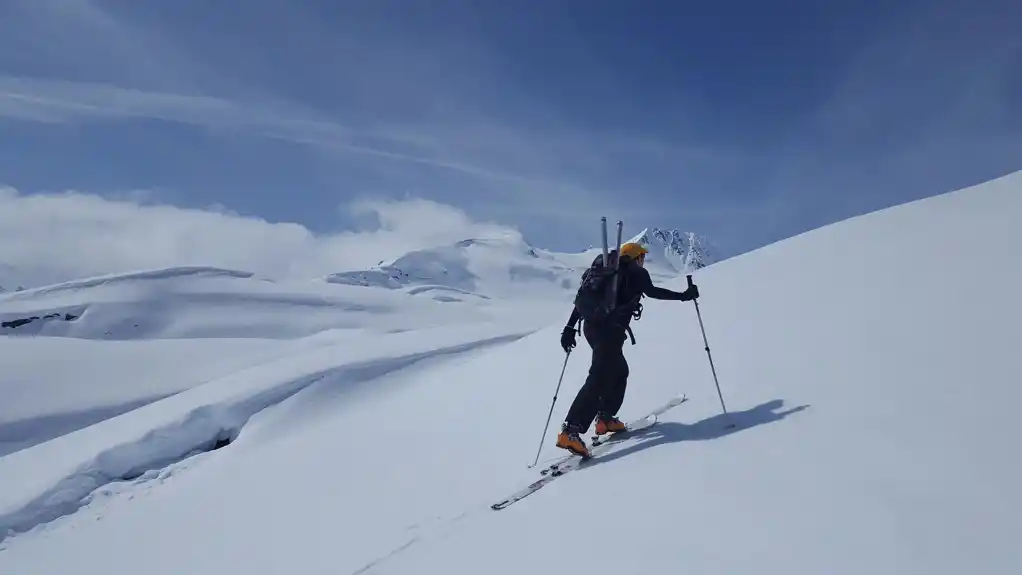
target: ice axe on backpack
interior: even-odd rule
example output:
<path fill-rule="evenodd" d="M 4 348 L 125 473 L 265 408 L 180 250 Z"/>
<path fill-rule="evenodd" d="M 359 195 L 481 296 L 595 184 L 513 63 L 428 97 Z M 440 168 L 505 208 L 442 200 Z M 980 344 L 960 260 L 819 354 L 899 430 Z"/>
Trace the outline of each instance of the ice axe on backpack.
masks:
<path fill-rule="evenodd" d="M 692 300 L 695 305 L 697 315 L 704 342 L 704 347 L 709 360 L 711 369 L 722 407 L 725 416 L 729 415 L 728 414 L 720 388 L 719 383 L 713 362 L 699 307 L 698 298 Z M 687 274 L 687 282 L 690 289 L 693 285 L 692 274 Z M 732 422 L 725 426 L 727 428 L 734 428 L 736 423 Z"/>
<path fill-rule="evenodd" d="M 602 244 L 603 256 L 603 267 L 609 267 L 609 253 L 607 227 L 607 217 L 601 217 Z M 617 223 L 617 239 L 615 251 L 615 256 L 614 269 L 616 273 L 620 268 L 620 255 L 622 240 L 623 223 L 620 219 Z M 613 282 L 612 286 L 610 302 L 616 302 L 617 290 L 617 282 Z"/>
<path fill-rule="evenodd" d="M 603 267 L 606 268 L 610 265 L 609 258 L 609 254 L 607 226 L 607 219 L 604 215 L 601 220 L 603 259 Z M 617 226 L 617 233 L 614 266 L 614 278 L 620 269 L 620 255 L 622 242 L 623 222 L 618 219 Z M 617 301 L 618 280 L 611 283 L 610 293 L 608 296 L 608 306 L 612 309 Z"/>

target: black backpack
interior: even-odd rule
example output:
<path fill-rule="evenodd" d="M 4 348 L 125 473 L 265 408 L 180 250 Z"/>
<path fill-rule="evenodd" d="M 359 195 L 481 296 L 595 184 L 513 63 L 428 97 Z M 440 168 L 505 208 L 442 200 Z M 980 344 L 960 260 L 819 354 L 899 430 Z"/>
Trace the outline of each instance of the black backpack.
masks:
<path fill-rule="evenodd" d="M 615 305 L 611 288 L 615 280 L 619 281 L 618 289 L 622 289 L 622 283 L 618 274 L 624 272 L 624 268 L 616 271 L 614 267 L 617 256 L 616 250 L 608 253 L 609 266 L 604 267 L 602 254 L 597 256 L 589 268 L 584 271 L 574 301 L 574 305 L 583 321 L 598 323 L 607 323 L 615 318 Z"/>

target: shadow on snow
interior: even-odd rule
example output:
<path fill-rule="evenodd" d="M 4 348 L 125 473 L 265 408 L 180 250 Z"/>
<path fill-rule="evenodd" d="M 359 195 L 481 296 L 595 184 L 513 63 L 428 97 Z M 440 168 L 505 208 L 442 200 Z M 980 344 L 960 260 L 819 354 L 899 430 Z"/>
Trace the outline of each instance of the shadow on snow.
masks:
<path fill-rule="evenodd" d="M 803 405 L 782 411 L 777 411 L 784 406 L 783 400 L 775 399 L 743 411 L 734 411 L 705 419 L 692 424 L 670 421 L 659 422 L 648 430 L 638 432 L 626 440 L 628 446 L 591 460 L 585 467 L 599 463 L 605 463 L 638 451 L 644 450 L 658 445 L 688 441 L 701 441 L 718 439 L 751 428 L 781 420 L 790 415 L 807 409 L 809 405 Z"/>

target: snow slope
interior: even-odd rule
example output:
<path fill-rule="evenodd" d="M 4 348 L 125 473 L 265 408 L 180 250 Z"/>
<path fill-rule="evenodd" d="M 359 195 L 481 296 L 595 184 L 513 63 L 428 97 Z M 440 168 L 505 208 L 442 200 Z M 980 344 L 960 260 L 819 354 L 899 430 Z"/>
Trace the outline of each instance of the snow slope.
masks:
<path fill-rule="evenodd" d="M 417 296 L 427 296 L 443 302 L 471 302 L 490 299 L 535 301 L 540 299 L 563 301 L 571 298 L 577 288 L 580 275 L 603 250 L 599 246 L 580 253 L 560 253 L 533 247 L 517 234 L 508 233 L 500 236 L 467 239 L 452 245 L 427 248 L 414 251 L 370 269 L 339 272 L 326 277 L 327 283 L 379 287 Z M 649 269 L 657 278 L 676 277 L 680 268 L 657 253 Z M 650 243 L 654 248 L 660 240 L 644 231 L 630 240 Z M 662 244 L 662 250 L 682 249 L 680 245 Z"/>
<path fill-rule="evenodd" d="M 0 456 L 87 426 L 279 355 L 291 354 L 307 342 L 283 345 L 276 341 L 233 338 L 220 340 L 213 347 L 200 340 L 106 342 L 65 338 L 8 338 L 0 339 L 0 422 Z"/>
<path fill-rule="evenodd" d="M 455 315 L 466 320 L 492 320 L 501 306 L 452 308 L 434 300 L 412 300 L 399 294 L 344 285 L 329 285 L 314 281 L 276 282 L 258 278 L 247 272 L 210 268 L 194 267 L 153 270 L 91 278 L 0 295 L 0 318 L 5 324 L 0 335 L 40 335 L 103 339 L 197 338 L 252 337 L 282 339 L 306 336 L 327 329 L 370 329 L 376 331 L 394 331 L 429 325 L 445 325 Z M 32 317 L 44 318 L 12 328 L 11 322 Z M 61 318 L 44 319 L 55 313 Z M 61 320 L 70 314 L 70 322 Z"/>
<path fill-rule="evenodd" d="M 1022 210 L 1022 173 L 988 184 L 840 222 L 699 270 L 700 308 L 730 415 L 723 417 L 692 303 L 648 301 L 635 329 L 638 346 L 626 346 L 632 374 L 622 416 L 634 416 L 681 391 L 692 400 L 663 416 L 659 425 L 501 512 L 488 506 L 538 476 L 531 463 L 564 358 L 556 343 L 564 318 L 549 316 L 544 329 L 483 322 L 350 338 L 328 333 L 319 349 L 301 351 L 212 381 L 87 428 L 0 459 L 0 572 L 21 574 L 79 572 L 118 574 L 243 573 L 566 573 L 1005 574 L 1022 572 L 1022 559 L 1014 529 L 1022 502 L 1022 470 L 1013 423 L 1021 397 L 1022 367 L 1014 356 L 1022 314 L 1015 298 L 1022 271 L 1015 263 Z M 550 461 L 556 425 L 588 370 L 587 348 L 583 342 L 570 359 L 540 460 Z"/>
<path fill-rule="evenodd" d="M 707 239 L 693 232 L 683 232 L 677 229 L 646 228 L 632 240 L 650 247 L 650 252 L 647 260 L 655 265 L 662 266 L 680 274 L 686 274 L 705 267 L 719 260 L 715 250 Z"/>
<path fill-rule="evenodd" d="M 565 262 L 557 254 L 533 248 L 517 235 L 505 237 L 467 239 L 452 245 L 428 248 L 412 252 L 368 270 L 359 270 L 335 273 L 325 278 L 328 283 L 382 287 L 401 291 L 413 295 L 426 295 L 440 301 L 460 301 L 495 298 L 513 298 L 562 297 L 576 289 L 580 269 Z"/>
<path fill-rule="evenodd" d="M 316 281 L 279 283 L 256 278 L 246 272 L 200 267 L 162 269 L 84 279 L 0 295 L 0 337 L 0 380 L 0 456 L 76 430 L 237 371 L 332 342 L 365 339 L 378 335 L 439 326 L 498 323 L 516 326 L 545 324 L 548 312 L 542 304 L 526 310 L 491 301 L 483 305 L 460 306 L 354 286 L 327 285 Z"/>

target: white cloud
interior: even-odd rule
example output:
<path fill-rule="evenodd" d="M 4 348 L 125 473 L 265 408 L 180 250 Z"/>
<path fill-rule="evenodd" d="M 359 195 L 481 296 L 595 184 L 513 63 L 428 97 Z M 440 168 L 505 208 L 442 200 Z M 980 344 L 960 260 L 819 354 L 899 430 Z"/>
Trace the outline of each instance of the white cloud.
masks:
<path fill-rule="evenodd" d="M 387 161 L 383 165 L 365 164 L 389 178 L 385 194 L 402 187 L 426 195 L 441 194 L 506 221 L 538 222 L 564 230 L 590 231 L 594 221 L 609 213 L 634 222 L 663 214 L 658 208 L 643 202 L 626 202 L 622 199 L 644 191 L 638 184 L 616 185 L 612 176 L 600 180 L 593 186 L 561 165 L 604 166 L 597 171 L 605 175 L 617 165 L 610 157 L 629 165 L 629 160 L 684 156 L 703 152 L 680 151 L 648 141 L 613 137 L 584 139 L 580 133 L 556 132 L 530 137 L 529 133 L 486 121 L 447 124 L 419 123 L 402 127 L 391 124 L 352 128 L 299 105 L 275 100 L 245 101 L 217 97 L 136 90 L 108 84 L 0 76 L 0 119 L 50 123 L 113 122 L 149 118 L 257 137 L 279 139 L 335 155 L 358 155 Z M 399 164 L 426 166 L 470 177 L 467 181 L 394 170 Z M 652 178 L 662 166 L 652 165 L 637 172 Z M 686 217 L 695 217 L 700 208 L 692 203 L 686 207 Z"/>
<path fill-rule="evenodd" d="M 96 0 L 18 0 L 10 17 L 0 19 L 0 48 L 32 55 L 27 67 L 12 66 L 0 74 L 0 121 L 96 127 L 154 119 L 232 137 L 275 140 L 300 146 L 346 178 L 356 171 L 363 180 L 354 185 L 392 191 L 405 190 L 432 197 L 462 197 L 474 210 L 517 221 L 541 220 L 559 228 L 583 226 L 611 210 L 631 219 L 656 214 L 635 203 L 622 207 L 620 197 L 678 180 L 689 166 L 706 166 L 716 152 L 684 148 L 641 137 L 573 127 L 559 122 L 560 112 L 504 75 L 499 58 L 469 34 L 463 39 L 408 47 L 403 25 L 394 25 L 385 13 L 365 12 L 355 21 L 326 21 L 315 7 L 292 6 L 286 20 L 295 40 L 279 50 L 266 48 L 261 39 L 266 15 L 257 9 L 237 18 L 238 37 L 222 38 L 204 26 L 184 25 L 177 10 L 128 9 Z M 330 53 L 331 73 L 311 78 L 251 63 L 264 49 L 295 62 Z M 493 96 L 476 92 L 480 83 L 496 91 Z M 469 42 L 473 50 L 462 50 L 460 42 Z"/>
<path fill-rule="evenodd" d="M 508 233 L 511 228 L 492 222 L 479 222 L 474 220 L 461 210 L 451 206 L 420 198 L 408 198 L 400 200 L 360 200 L 353 203 L 351 209 L 354 214 L 373 217 L 377 228 L 376 235 L 387 235 L 397 242 L 411 241 L 415 246 L 444 244 L 470 237 L 493 237 Z"/>
<path fill-rule="evenodd" d="M 665 206 L 627 200 L 631 197 L 655 197 L 698 188 L 701 173 L 733 173 L 743 167 L 737 154 L 664 140 L 659 136 L 620 132 L 621 123 L 597 121 L 584 126 L 507 73 L 502 53 L 494 52 L 469 28 L 425 44 L 404 31 L 418 32 L 421 23 L 396 23 L 383 11 L 360 12 L 358 19 L 326 19 L 317 7 L 291 6 L 286 19 L 292 40 L 285 46 L 266 46 L 263 31 L 279 19 L 272 11 L 253 10 L 234 18 L 237 33 L 225 38 L 216 28 L 187 21 L 188 8 L 153 10 L 90 0 L 16 0 L 13 13 L 0 21 L 0 48 L 11 54 L 29 54 L 0 73 L 0 122 L 87 125 L 100 136 L 105 126 L 149 120 L 142 138 L 165 122 L 231 137 L 231 142 L 267 139 L 296 145 L 307 157 L 355 187 L 391 194 L 399 189 L 456 203 L 499 219 L 553 230 L 567 238 L 573 233 L 589 233 L 601 214 L 636 221 L 663 216 Z M 269 65 L 280 61 L 318 62 L 329 53 L 330 74 L 322 74 L 309 67 Z M 662 131 L 671 140 L 688 131 L 671 129 L 688 106 L 678 101 Z M 684 216 L 694 218 L 701 201 L 687 201 Z M 288 170 L 284 156 L 273 158 L 278 170 Z M 181 175 L 197 168 L 181 158 Z M 155 153 L 140 141 L 139 154 Z"/>
<path fill-rule="evenodd" d="M 219 211 L 181 208 L 168 205 L 144 204 L 131 199 L 114 200 L 79 192 L 24 195 L 11 188 L 0 188 L 0 260 L 7 268 L 5 281 L 29 286 L 100 274 L 184 265 L 207 265 L 250 271 L 275 278 L 315 277 L 342 270 L 363 268 L 400 255 L 412 249 L 455 242 L 470 237 L 518 232 L 493 223 L 475 222 L 458 208 L 420 199 L 385 201 L 360 200 L 349 207 L 355 214 L 374 221 L 371 227 L 320 236 L 295 223 L 274 223 Z"/>

